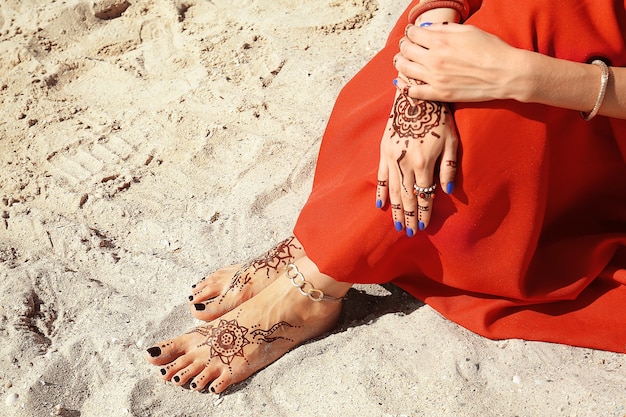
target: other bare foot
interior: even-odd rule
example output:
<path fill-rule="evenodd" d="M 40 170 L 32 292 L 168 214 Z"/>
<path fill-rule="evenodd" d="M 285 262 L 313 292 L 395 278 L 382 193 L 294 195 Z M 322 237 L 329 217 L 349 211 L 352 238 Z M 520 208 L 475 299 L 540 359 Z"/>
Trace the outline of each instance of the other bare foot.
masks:
<path fill-rule="evenodd" d="M 148 349 L 148 361 L 159 367 L 162 378 L 180 386 L 189 383 L 192 390 L 200 391 L 207 389 L 215 393 L 220 393 L 233 384 L 241 381 L 273 362 L 292 348 L 331 329 L 335 324 L 341 311 L 341 302 L 325 301 L 314 301 L 300 292 L 285 275 L 257 295 L 221 317 L 176 338 L 164 341 Z M 343 297 L 352 284 L 340 283 L 325 275 L 321 274 L 310 260 L 305 257 L 296 263 L 308 288 L 320 289 L 335 297 Z"/>
<path fill-rule="evenodd" d="M 265 254 L 243 265 L 236 265 L 220 269 L 203 279 L 192 287 L 193 293 L 189 297 L 190 308 L 193 315 L 202 320 L 209 321 L 221 316 L 256 295 L 270 284 L 284 272 L 286 266 L 305 256 L 304 249 L 298 240 L 292 236 L 281 242 Z"/>

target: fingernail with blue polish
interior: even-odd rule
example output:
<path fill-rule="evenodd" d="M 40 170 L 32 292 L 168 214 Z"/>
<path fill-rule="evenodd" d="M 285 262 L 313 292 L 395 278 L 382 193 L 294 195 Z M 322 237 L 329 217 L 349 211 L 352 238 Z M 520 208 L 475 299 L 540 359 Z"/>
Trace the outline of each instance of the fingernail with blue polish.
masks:
<path fill-rule="evenodd" d="M 393 81 L 394 86 L 397 87 L 398 85 L 398 81 L 399 80 L 395 79 Z"/>
<path fill-rule="evenodd" d="M 378 209 L 382 208 L 383 204 L 382 200 L 378 199 L 376 202 L 376 206 Z"/>
<path fill-rule="evenodd" d="M 423 231 L 425 229 L 425 225 L 424 223 L 420 221 L 419 223 L 418 221 L 418 226 L 420 231 Z"/>
<path fill-rule="evenodd" d="M 432 22 L 424 22 L 419 25 L 419 26 L 423 28 L 424 27 L 428 27 L 432 25 Z"/>
<path fill-rule="evenodd" d="M 409 238 L 413 237 L 414 233 L 412 228 L 408 228 L 407 226 L 406 230 L 406 234 Z"/>
<path fill-rule="evenodd" d="M 452 194 L 452 193 L 454 189 L 454 182 L 449 182 L 447 185 L 446 190 L 447 194 Z"/>
<path fill-rule="evenodd" d="M 395 222 L 395 227 L 398 232 L 402 231 L 403 227 L 402 223 L 398 221 Z"/>

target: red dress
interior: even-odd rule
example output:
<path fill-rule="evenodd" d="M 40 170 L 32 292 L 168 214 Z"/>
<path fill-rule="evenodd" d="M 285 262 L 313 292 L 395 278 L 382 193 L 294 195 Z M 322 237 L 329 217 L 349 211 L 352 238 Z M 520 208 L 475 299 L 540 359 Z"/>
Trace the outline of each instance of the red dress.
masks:
<path fill-rule="evenodd" d="M 395 231 L 389 210 L 377 210 L 375 203 L 379 145 L 396 91 L 391 82 L 397 74 L 391 63 L 407 22 L 406 11 L 391 33 L 388 43 L 343 89 L 335 105 L 322 142 L 312 192 L 298 220 L 294 232 L 320 270 L 338 280 L 357 283 L 393 283 L 430 305 L 450 320 L 489 338 L 523 338 L 626 353 L 626 121 L 599 116 L 586 123 L 576 111 L 510 101 L 457 104 L 454 113 L 460 137 L 459 167 L 453 195 L 438 193 L 429 227 L 412 238 Z M 613 66 L 626 67 L 626 40 L 621 28 L 626 28 L 626 12 L 621 0 L 486 0 L 473 2 L 468 23 L 497 35 L 514 46 L 573 61 L 588 62 L 594 57 L 605 57 Z"/>

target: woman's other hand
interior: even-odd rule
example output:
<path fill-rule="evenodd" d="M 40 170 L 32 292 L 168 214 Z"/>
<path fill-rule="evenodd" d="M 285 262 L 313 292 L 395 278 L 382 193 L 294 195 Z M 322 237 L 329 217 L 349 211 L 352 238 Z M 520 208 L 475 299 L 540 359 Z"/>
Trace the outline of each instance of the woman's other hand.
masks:
<path fill-rule="evenodd" d="M 511 46 L 495 36 L 472 26 L 440 23 L 424 27 L 411 26 L 407 28 L 406 36 L 400 43 L 400 52 L 394 61 L 396 68 L 404 77 L 399 77 L 398 84 L 399 88 L 409 87 L 408 95 L 413 98 L 449 102 L 479 102 L 497 99 L 515 98 L 524 93 L 515 91 L 524 87 L 516 82 L 516 76 L 523 68 L 524 64 L 518 49 Z M 425 84 L 407 84 L 407 79 L 419 80 Z"/>

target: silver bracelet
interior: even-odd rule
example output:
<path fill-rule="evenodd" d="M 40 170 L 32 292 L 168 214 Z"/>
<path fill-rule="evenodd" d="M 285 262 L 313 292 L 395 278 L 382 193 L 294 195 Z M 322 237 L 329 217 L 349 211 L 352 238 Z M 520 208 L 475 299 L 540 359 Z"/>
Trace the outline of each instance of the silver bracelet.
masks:
<path fill-rule="evenodd" d="M 609 81 L 610 76 L 610 72 L 608 66 L 601 59 L 595 59 L 591 64 L 598 66 L 602 69 L 602 72 L 600 90 L 596 102 L 591 112 L 587 113 L 581 111 L 580 113 L 582 117 L 585 121 L 589 121 L 596 116 L 603 102 L 606 92 Z"/>
<path fill-rule="evenodd" d="M 297 287 L 301 294 L 313 301 L 324 301 L 341 302 L 343 298 L 334 297 L 324 294 L 321 290 L 314 288 L 312 284 L 306 280 L 302 274 L 294 264 L 291 263 L 286 266 L 286 275 L 291 281 L 294 286 Z"/>

